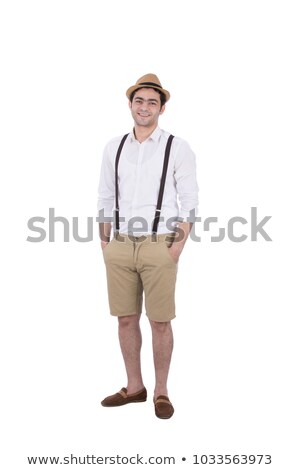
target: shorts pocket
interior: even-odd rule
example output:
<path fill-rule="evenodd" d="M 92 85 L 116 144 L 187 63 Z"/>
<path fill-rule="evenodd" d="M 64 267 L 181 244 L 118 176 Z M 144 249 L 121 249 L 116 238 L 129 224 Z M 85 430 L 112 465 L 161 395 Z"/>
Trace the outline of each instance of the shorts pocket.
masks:
<path fill-rule="evenodd" d="M 169 259 L 173 262 L 173 264 L 177 265 L 177 263 L 171 255 L 169 251 L 169 247 L 168 245 L 172 246 L 168 243 L 170 242 L 164 241 L 163 243 L 164 247 L 164 251 L 167 252 L 167 255 Z"/>
<path fill-rule="evenodd" d="M 113 238 L 105 247 L 103 250 L 103 254 L 104 254 L 108 251 L 109 251 L 110 248 L 114 240 Z"/>

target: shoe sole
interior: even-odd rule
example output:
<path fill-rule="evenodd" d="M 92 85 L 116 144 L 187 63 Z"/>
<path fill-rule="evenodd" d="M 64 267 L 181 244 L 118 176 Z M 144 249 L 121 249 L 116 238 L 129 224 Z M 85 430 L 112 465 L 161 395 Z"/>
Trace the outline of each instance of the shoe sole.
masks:
<path fill-rule="evenodd" d="M 147 400 L 145 399 L 142 399 L 138 400 L 132 400 L 124 403 L 116 404 L 108 405 L 110 404 L 102 404 L 102 403 L 100 404 L 104 407 L 115 407 L 124 406 L 128 404 L 135 403 L 139 403 L 144 402 Z"/>
<path fill-rule="evenodd" d="M 160 419 L 170 419 L 173 415 L 175 413 L 171 413 L 173 414 L 169 416 L 158 416 L 156 413 L 156 417 Z"/>

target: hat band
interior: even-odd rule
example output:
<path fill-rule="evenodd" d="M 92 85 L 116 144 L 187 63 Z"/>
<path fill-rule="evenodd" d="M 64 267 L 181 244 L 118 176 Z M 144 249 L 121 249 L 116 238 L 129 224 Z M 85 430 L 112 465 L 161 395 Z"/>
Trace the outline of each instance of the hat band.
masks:
<path fill-rule="evenodd" d="M 143 83 L 139 83 L 138 86 L 142 85 L 153 86 L 157 87 L 161 89 L 162 89 L 162 86 L 153 82 L 141 82 Z"/>

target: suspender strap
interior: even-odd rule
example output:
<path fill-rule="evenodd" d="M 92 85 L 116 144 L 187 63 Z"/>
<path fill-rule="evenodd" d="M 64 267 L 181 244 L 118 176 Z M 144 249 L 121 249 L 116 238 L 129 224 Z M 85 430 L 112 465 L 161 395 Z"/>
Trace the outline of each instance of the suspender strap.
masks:
<path fill-rule="evenodd" d="M 152 229 L 152 233 L 154 236 L 157 232 L 160 216 L 165 184 L 168 166 L 171 146 L 174 136 L 170 135 L 168 139 L 165 151 L 163 167 L 160 185 L 159 192 L 155 214 Z M 125 134 L 120 143 L 117 153 L 115 161 L 115 226 L 116 232 L 119 232 L 120 227 L 119 220 L 119 198 L 118 175 L 118 166 L 121 153 L 124 144 L 129 134 Z"/>
<path fill-rule="evenodd" d="M 120 143 L 117 153 L 115 161 L 115 227 L 117 232 L 119 232 L 120 227 L 119 222 L 119 197 L 118 176 L 118 166 L 121 153 L 124 144 L 129 134 L 125 134 L 127 135 L 124 135 Z"/>
<path fill-rule="evenodd" d="M 174 137 L 173 135 L 170 135 L 168 139 L 166 147 L 165 152 L 163 167 L 160 185 L 159 193 L 158 198 L 155 215 L 152 228 L 152 234 L 156 234 L 159 222 L 162 204 L 163 197 L 166 178 L 171 147 L 172 141 Z"/>

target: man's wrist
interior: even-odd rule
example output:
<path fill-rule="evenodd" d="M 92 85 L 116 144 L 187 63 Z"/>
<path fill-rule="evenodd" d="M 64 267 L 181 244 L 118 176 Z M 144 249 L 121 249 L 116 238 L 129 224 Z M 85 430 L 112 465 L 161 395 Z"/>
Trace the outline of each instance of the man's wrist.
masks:
<path fill-rule="evenodd" d="M 102 243 L 109 243 L 110 239 L 111 231 L 111 224 L 105 223 L 99 223 L 99 234 L 101 242 Z"/>
<path fill-rule="evenodd" d="M 106 241 L 101 240 L 101 246 L 102 250 L 106 247 L 109 242 L 109 241 L 110 240 Z"/>
<path fill-rule="evenodd" d="M 184 247 L 185 246 L 181 243 L 179 243 L 173 242 L 171 246 L 170 247 L 174 253 L 178 253 L 180 255 Z"/>

